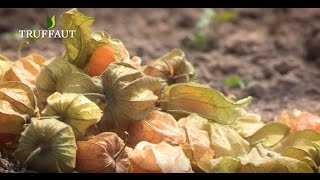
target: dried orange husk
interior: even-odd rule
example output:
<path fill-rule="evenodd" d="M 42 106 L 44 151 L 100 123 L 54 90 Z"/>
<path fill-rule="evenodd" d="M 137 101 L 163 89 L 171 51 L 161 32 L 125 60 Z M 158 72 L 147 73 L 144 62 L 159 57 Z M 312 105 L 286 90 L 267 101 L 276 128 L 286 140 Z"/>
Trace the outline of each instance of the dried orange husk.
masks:
<path fill-rule="evenodd" d="M 24 163 L 24 165 L 30 167 L 30 169 L 40 172 L 72 172 L 75 167 L 76 161 L 76 149 L 77 151 L 76 141 L 71 127 L 64 123 L 52 118 L 39 120 L 33 118 L 31 124 L 23 131 L 19 140 L 19 145 L 14 154 L 17 160 Z"/>
<path fill-rule="evenodd" d="M 210 122 L 209 131 L 211 143 L 213 144 L 214 153 L 214 157 L 217 158 L 224 156 L 237 157 L 244 154 L 248 153 L 250 151 L 251 147 L 248 141 L 247 141 L 243 138 L 233 129 L 228 126 L 213 122 Z"/>
<path fill-rule="evenodd" d="M 217 158 L 204 162 L 206 166 L 211 167 L 209 172 L 216 173 L 311 173 L 314 171 L 304 162 L 293 158 L 282 156 L 282 155 L 264 147 L 260 144 L 256 145 L 258 146 L 253 147 L 249 153 L 236 157 L 224 156 Z"/>
<path fill-rule="evenodd" d="M 34 94 L 30 87 L 20 82 L 12 81 L 2 82 L 0 84 L 0 140 L 3 143 L 14 139 L 1 140 L 5 135 L 19 135 L 23 130 L 24 124 L 28 123 L 32 117 L 37 117 L 39 114 L 39 110 L 37 107 L 36 99 Z"/>
<path fill-rule="evenodd" d="M 183 151 L 181 146 L 173 146 L 166 143 L 162 142 L 158 144 L 154 144 L 145 141 L 139 142 L 133 151 L 129 151 L 128 155 L 131 163 L 133 163 L 133 172 L 144 172 L 161 173 L 159 172 L 166 173 L 189 173 L 193 172 L 191 166 L 189 159 L 185 155 Z"/>
<path fill-rule="evenodd" d="M 143 72 L 148 75 L 160 78 L 163 83 L 162 82 L 163 87 L 177 83 L 182 83 L 192 81 L 197 81 L 197 77 L 194 69 L 190 62 L 186 61 L 185 55 L 183 51 L 179 49 L 173 49 L 173 50 L 159 58 L 155 60 L 144 68 Z"/>
<path fill-rule="evenodd" d="M 302 161 L 308 164 L 313 170 L 317 171 L 318 168 L 320 164 L 320 134 L 318 131 L 306 129 L 305 130 L 297 131 L 288 135 L 282 142 L 276 145 L 273 149 L 274 150 L 284 156 L 294 158 Z"/>
<path fill-rule="evenodd" d="M 182 146 L 183 150 L 188 158 L 189 158 L 192 164 L 192 169 L 196 172 L 207 172 L 209 171 L 208 167 L 204 165 L 207 161 L 209 161 L 214 158 L 214 148 L 210 140 L 209 132 L 208 131 L 210 126 L 208 120 L 204 118 L 202 118 L 196 114 L 192 114 L 185 118 L 182 118 L 178 121 L 178 125 L 183 129 L 185 130 L 186 138 L 187 136 L 186 141 Z"/>
<path fill-rule="evenodd" d="M 239 156 L 240 164 L 239 171 L 237 172 L 246 173 L 312 173 L 313 171 L 307 164 L 302 161 L 292 158 L 283 156 L 275 152 L 269 150 L 265 148 L 261 145 L 260 145 L 256 147 L 255 147 L 247 154 L 240 157 Z"/>
<path fill-rule="evenodd" d="M 235 173 L 239 171 L 240 166 L 240 162 L 238 158 L 236 158 L 228 156 L 222 156 L 218 158 L 208 159 L 210 160 L 200 161 L 199 163 L 201 166 L 206 168 L 206 172 L 209 173 Z"/>
<path fill-rule="evenodd" d="M 71 126 L 77 139 L 84 136 L 87 130 L 90 126 L 95 124 L 99 121 L 102 116 L 102 112 L 98 106 L 87 98 L 81 94 L 69 93 L 65 93 L 61 94 L 57 92 L 49 96 L 47 100 L 48 104 L 42 113 L 43 116 L 56 116 L 57 119 Z"/>
<path fill-rule="evenodd" d="M 156 144 L 164 141 L 172 145 L 177 145 L 185 143 L 186 137 L 184 132 L 179 126 L 175 119 L 168 113 L 163 112 L 157 111 L 152 111 L 146 116 L 144 120 L 140 121 L 135 121 L 130 124 L 127 130 L 129 134 L 128 144 L 130 147 L 134 147 L 141 141 L 145 141 Z"/>
<path fill-rule="evenodd" d="M 155 104 L 158 99 L 157 93 L 159 92 L 160 88 L 160 83 L 155 77 L 146 76 L 140 71 L 135 68 L 131 65 L 127 63 L 119 62 L 115 62 L 110 64 L 106 71 L 101 76 L 103 87 L 103 94 L 105 98 L 105 102 L 104 115 L 99 123 L 99 127 L 102 131 L 106 131 L 112 129 L 118 129 L 123 130 L 127 129 L 129 123 L 133 120 L 143 120 L 151 111 L 155 109 Z"/>
<path fill-rule="evenodd" d="M 142 62 L 141 58 L 137 56 L 133 56 L 129 62 L 129 64 L 130 64 L 134 67 L 138 69 L 142 68 L 141 67 L 141 62 Z"/>
<path fill-rule="evenodd" d="M 286 125 L 278 122 L 273 122 L 266 124 L 255 132 L 255 133 L 248 137 L 246 137 L 246 140 L 252 145 L 254 145 L 259 143 L 267 147 L 272 147 L 276 145 L 282 141 L 290 132 L 290 128 Z"/>
<path fill-rule="evenodd" d="M 244 111 L 243 111 L 242 115 L 235 120 L 230 126 L 234 129 L 253 146 L 259 143 L 263 145 L 268 147 L 272 147 L 279 143 L 282 140 L 290 133 L 290 129 L 285 125 L 277 122 L 273 122 L 266 124 L 261 121 L 261 117 L 257 114 Z"/>
<path fill-rule="evenodd" d="M 13 62 L 9 60 L 9 59 L 2 55 L 0 55 L 0 81 L 1 83 L 4 73 L 12 66 Z"/>
<path fill-rule="evenodd" d="M 320 130 L 320 116 L 315 114 L 312 114 L 308 112 L 295 109 L 296 110 L 291 111 L 287 111 L 287 110 L 282 111 L 280 115 L 277 120 L 278 121 L 282 123 L 286 124 L 291 128 L 291 132 L 293 132 L 306 129 Z"/>
<path fill-rule="evenodd" d="M 36 54 L 31 54 L 27 56 L 19 59 L 20 60 L 15 61 L 13 65 L 6 71 L 3 77 L 3 81 L 18 81 L 23 83 L 29 86 L 33 89 L 35 86 L 37 77 L 41 71 L 43 67 L 44 61 L 45 63 L 45 58 L 40 55 Z"/>
<path fill-rule="evenodd" d="M 115 172 L 120 173 L 124 173 L 129 171 L 130 162 L 128 156 L 126 149 L 122 149 L 125 147 L 125 144 L 121 138 L 117 134 L 110 132 L 105 132 L 95 136 L 91 137 L 88 141 L 77 141 L 78 148 L 77 153 L 76 170 L 80 172 L 89 173 L 111 173 Z"/>
<path fill-rule="evenodd" d="M 231 127 L 237 131 L 243 138 L 246 138 L 252 135 L 262 127 L 266 124 L 263 121 L 262 123 L 261 117 L 259 114 L 248 112 L 244 110 L 241 116 L 236 119 L 230 126 Z"/>
<path fill-rule="evenodd" d="M 75 72 L 79 72 L 79 69 L 75 66 L 71 64 L 67 61 L 65 60 L 61 57 L 56 57 L 49 61 L 45 66 L 38 76 L 36 80 L 36 85 L 35 92 L 37 96 L 38 100 L 38 102 L 42 104 L 46 104 L 46 101 L 48 97 L 52 94 L 57 91 L 57 83 L 66 76 L 70 76 L 71 74 Z"/>
<path fill-rule="evenodd" d="M 179 126 L 185 130 L 187 139 L 186 143 L 182 146 L 185 153 L 187 157 L 191 160 L 194 171 L 199 172 L 203 171 L 206 172 L 211 172 L 212 165 L 210 164 L 211 160 L 216 159 L 227 156 L 231 158 L 236 158 L 249 152 L 251 148 L 249 143 L 243 138 L 239 135 L 237 131 L 226 125 L 219 124 L 209 120 L 202 117 L 197 114 L 193 113 L 188 116 L 188 117 L 180 119 L 178 122 Z"/>

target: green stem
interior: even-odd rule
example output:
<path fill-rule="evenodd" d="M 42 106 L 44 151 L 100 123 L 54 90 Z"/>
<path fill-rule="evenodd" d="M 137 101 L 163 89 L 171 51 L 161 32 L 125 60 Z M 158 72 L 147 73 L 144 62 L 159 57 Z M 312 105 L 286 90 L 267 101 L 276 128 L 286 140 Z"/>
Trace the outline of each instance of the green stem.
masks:
<path fill-rule="evenodd" d="M 44 119 L 51 118 L 58 119 L 58 120 L 62 117 L 60 116 L 43 116 L 38 118 L 39 119 Z"/>
<path fill-rule="evenodd" d="M 96 97 L 97 98 L 104 100 L 106 100 L 105 95 L 98 93 L 84 93 L 83 95 L 87 97 L 88 96 Z"/>
<path fill-rule="evenodd" d="M 20 59 L 22 55 L 22 51 L 24 51 L 26 47 L 25 46 L 25 45 L 29 45 L 31 43 L 29 42 L 24 40 L 24 41 L 21 42 L 18 49 L 18 58 Z"/>
<path fill-rule="evenodd" d="M 175 83 L 186 82 L 190 81 L 189 80 L 189 78 L 188 74 L 183 74 L 175 76 L 172 78 Z"/>
<path fill-rule="evenodd" d="M 125 131 L 126 138 L 125 139 L 125 143 L 121 150 L 116 153 L 113 157 L 115 160 L 116 162 L 117 160 L 123 152 L 125 148 L 127 145 L 129 134 Z"/>
<path fill-rule="evenodd" d="M 40 153 L 41 153 L 42 149 L 43 149 L 42 146 L 40 146 L 36 148 L 28 157 L 25 162 L 24 162 L 22 167 L 25 168 L 26 168 L 26 167 L 34 158 L 34 157 Z"/>

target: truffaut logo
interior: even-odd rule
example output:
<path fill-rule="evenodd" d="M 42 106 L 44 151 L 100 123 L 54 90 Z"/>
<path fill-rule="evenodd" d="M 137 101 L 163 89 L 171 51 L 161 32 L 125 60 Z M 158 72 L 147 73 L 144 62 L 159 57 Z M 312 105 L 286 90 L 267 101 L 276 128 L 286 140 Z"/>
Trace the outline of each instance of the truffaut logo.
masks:
<path fill-rule="evenodd" d="M 19 30 L 20 36 L 22 38 L 62 38 L 73 38 L 76 32 L 76 30 L 52 30 L 56 25 L 56 16 L 54 15 L 51 17 L 47 16 L 46 21 L 47 26 L 47 30 L 44 29 L 40 30 Z"/>
<path fill-rule="evenodd" d="M 56 24 L 56 16 L 55 15 L 50 18 L 51 17 L 47 16 L 47 28 L 50 29 L 54 28 Z"/>

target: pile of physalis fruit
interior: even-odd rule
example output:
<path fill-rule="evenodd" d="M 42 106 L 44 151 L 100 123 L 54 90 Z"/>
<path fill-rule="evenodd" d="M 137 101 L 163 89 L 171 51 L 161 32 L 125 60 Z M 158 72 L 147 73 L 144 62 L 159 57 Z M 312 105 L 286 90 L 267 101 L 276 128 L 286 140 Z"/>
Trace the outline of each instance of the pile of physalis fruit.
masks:
<path fill-rule="evenodd" d="M 204 84 L 199 84 L 193 67 L 186 59 L 182 50 L 175 49 L 159 58 L 148 62 L 145 66 L 140 65 L 141 59 L 136 56 L 131 58 L 121 41 L 113 39 L 103 31 L 92 31 L 91 26 L 94 20 L 73 9 L 61 15 L 62 27 L 67 30 L 76 30 L 75 37 L 62 40 L 66 49 L 63 55 L 46 60 L 41 55 L 31 54 L 13 62 L 2 56 L 0 60 L 0 149 L 9 152 L 21 165 L 22 172 L 89 172 L 100 173 L 115 172 L 119 173 L 130 172 L 150 172 L 154 173 L 185 172 L 318 172 L 320 163 L 320 120 L 319 116 L 301 111 L 283 111 L 277 120 L 266 124 L 261 121 L 261 117 L 244 109 L 251 101 L 251 96 L 237 101 L 226 98 L 222 93 Z"/>

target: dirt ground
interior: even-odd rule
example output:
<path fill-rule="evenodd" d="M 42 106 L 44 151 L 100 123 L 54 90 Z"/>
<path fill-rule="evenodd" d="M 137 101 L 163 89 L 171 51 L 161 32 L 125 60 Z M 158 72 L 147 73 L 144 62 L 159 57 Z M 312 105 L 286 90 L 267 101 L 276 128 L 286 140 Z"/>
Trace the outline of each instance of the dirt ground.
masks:
<path fill-rule="evenodd" d="M 211 32 L 207 47 L 200 49 L 186 46 L 186 40 L 191 33 L 204 9 L 78 9 L 82 12 L 95 18 L 94 28 L 106 30 L 115 38 L 122 40 L 132 56 L 136 55 L 142 57 L 143 61 L 156 58 L 175 48 L 181 48 L 195 67 L 201 82 L 206 83 L 226 94 L 234 94 L 238 99 L 250 95 L 254 97 L 253 103 L 249 106 L 250 110 L 259 113 L 264 121 L 271 121 L 284 109 L 298 109 L 320 114 L 320 9 L 231 9 L 239 14 L 236 19 L 219 25 L 215 27 L 216 31 Z M 35 24 L 45 28 L 45 19 L 47 15 L 55 15 L 59 17 L 66 9 L 0 9 L 0 34 L 18 29 L 31 29 Z M 61 40 L 44 39 L 32 44 L 32 51 L 39 53 L 48 58 L 61 54 L 64 50 Z M 229 88 L 224 86 L 224 81 L 228 76 L 233 74 L 241 76 L 246 82 L 257 81 L 257 85 L 249 89 Z M 0 53 L 12 59 L 17 59 L 17 53 L 19 46 L 19 41 L 1 38 L 0 43 Z M 58 28 L 61 21 L 57 20 Z M 218 12 L 222 9 L 214 9 Z"/>

